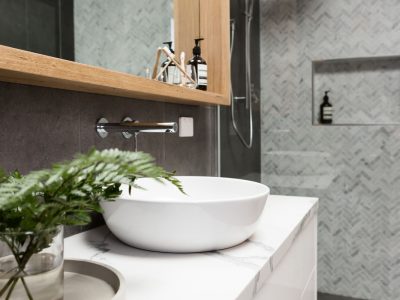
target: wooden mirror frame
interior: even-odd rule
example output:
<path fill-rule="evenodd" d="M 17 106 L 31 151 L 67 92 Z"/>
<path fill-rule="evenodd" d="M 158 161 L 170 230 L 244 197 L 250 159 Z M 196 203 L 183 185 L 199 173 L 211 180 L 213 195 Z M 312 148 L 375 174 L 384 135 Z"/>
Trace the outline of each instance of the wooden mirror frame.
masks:
<path fill-rule="evenodd" d="M 202 44 L 202 55 L 208 63 L 208 91 L 201 91 L 173 85 L 133 75 L 61 59 L 0 45 L 0 81 L 1 81 L 92 93 L 125 97 L 137 99 L 198 105 L 203 104 L 230 105 L 229 88 L 230 77 L 229 24 L 229 0 L 200 0 L 200 14 L 196 14 L 194 9 L 198 9 L 193 4 L 199 2 L 191 0 L 174 0 L 174 9 L 175 37 L 178 51 L 185 50 L 186 57 L 190 57 L 194 38 L 200 36 L 205 39 Z M 196 21 L 200 26 L 200 33 L 196 29 Z M 157 49 L 148 49 L 155 53 Z"/>

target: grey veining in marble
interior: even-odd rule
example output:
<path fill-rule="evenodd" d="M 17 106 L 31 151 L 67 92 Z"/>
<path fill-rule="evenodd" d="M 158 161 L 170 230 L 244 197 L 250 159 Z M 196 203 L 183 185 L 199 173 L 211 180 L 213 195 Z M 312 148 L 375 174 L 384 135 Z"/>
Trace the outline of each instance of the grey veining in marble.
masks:
<path fill-rule="evenodd" d="M 400 238 L 400 207 L 398 199 L 400 194 L 400 126 L 312 126 L 312 105 L 311 62 L 315 60 L 354 57 L 388 56 L 400 54 L 400 2 L 396 0 L 261 0 L 261 7 L 262 159 L 262 182 L 270 186 L 274 194 L 314 195 L 320 198 L 319 224 L 318 289 L 323 292 L 365 299 L 394 300 L 400 299 L 400 267 L 398 262 Z M 377 94 L 361 91 L 354 87 L 345 91 L 354 100 L 359 92 L 368 104 L 366 108 L 371 115 L 367 118 L 355 119 L 356 102 L 347 116 L 337 115 L 347 122 L 350 117 L 354 121 L 370 122 L 372 117 L 380 122 L 397 119 L 399 101 L 396 90 L 399 84 L 390 84 L 390 76 L 383 75 L 381 80 L 366 80 L 370 73 L 362 71 L 357 74 L 361 89 L 368 83 L 370 91 L 382 91 Z M 383 83 L 387 85 L 392 98 L 385 99 Z M 342 93 L 332 93 L 332 101 L 335 108 L 335 96 L 344 98 Z M 349 77 L 343 76 L 343 80 L 352 80 L 354 73 Z"/>

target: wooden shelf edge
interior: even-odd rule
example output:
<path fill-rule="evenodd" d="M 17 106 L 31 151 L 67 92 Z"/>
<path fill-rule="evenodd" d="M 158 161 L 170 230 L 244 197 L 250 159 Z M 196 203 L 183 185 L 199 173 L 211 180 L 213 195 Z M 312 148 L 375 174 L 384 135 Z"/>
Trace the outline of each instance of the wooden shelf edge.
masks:
<path fill-rule="evenodd" d="M 69 61 L 0 45 L 0 81 L 1 81 L 76 91 L 146 100 L 176 103 L 196 105 L 230 105 L 229 95 L 213 93 L 176 86 L 128 74 L 109 70 L 102 68 Z"/>

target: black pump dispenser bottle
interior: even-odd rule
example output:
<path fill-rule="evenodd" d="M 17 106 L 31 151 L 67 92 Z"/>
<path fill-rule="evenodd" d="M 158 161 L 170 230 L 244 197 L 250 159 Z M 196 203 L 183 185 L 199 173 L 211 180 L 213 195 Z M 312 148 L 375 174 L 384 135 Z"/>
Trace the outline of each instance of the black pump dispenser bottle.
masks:
<path fill-rule="evenodd" d="M 207 89 L 207 82 L 208 84 L 207 77 L 208 77 L 207 72 L 207 64 L 205 60 L 200 56 L 201 54 L 201 49 L 199 44 L 201 40 L 204 40 L 201 38 L 197 38 L 199 39 L 195 39 L 195 46 L 193 49 L 193 57 L 188 61 L 187 66 L 187 70 L 189 74 L 191 74 L 193 80 L 195 80 L 197 84 L 196 88 L 202 90 L 206 91 Z"/>
<path fill-rule="evenodd" d="M 332 124 L 333 116 L 333 107 L 331 103 L 329 102 L 329 98 L 328 93 L 331 91 L 329 90 L 327 91 L 325 91 L 325 95 L 323 98 L 323 102 L 320 106 L 320 123 L 323 124 Z"/>

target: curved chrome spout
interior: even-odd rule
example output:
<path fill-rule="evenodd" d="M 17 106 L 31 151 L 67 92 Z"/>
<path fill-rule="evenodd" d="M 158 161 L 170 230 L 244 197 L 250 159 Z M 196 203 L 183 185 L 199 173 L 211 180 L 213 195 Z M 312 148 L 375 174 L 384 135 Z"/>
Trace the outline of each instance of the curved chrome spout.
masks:
<path fill-rule="evenodd" d="M 176 122 L 149 122 L 129 121 L 125 121 L 118 123 L 109 123 L 107 119 L 101 118 L 96 125 L 96 130 L 98 134 L 102 137 L 106 137 L 109 133 L 113 132 L 128 133 L 138 133 L 142 132 L 147 133 L 176 133 L 178 130 L 178 126 Z"/>

